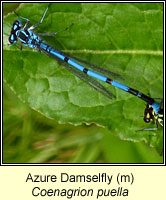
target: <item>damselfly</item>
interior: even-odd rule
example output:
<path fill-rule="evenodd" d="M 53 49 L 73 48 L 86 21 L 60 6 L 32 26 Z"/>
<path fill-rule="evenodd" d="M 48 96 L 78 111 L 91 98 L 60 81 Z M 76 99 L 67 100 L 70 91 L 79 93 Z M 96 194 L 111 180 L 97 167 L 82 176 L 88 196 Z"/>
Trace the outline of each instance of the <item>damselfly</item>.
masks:
<path fill-rule="evenodd" d="M 101 84 L 96 80 L 102 81 L 113 86 L 138 97 L 147 103 L 144 113 L 144 122 L 148 123 L 155 120 L 156 128 L 145 128 L 141 130 L 156 130 L 159 124 L 163 126 L 163 110 L 161 107 L 161 102 L 159 103 L 152 98 L 140 92 L 121 83 L 109 78 L 107 75 L 118 76 L 118 74 L 109 71 L 95 65 L 92 65 L 86 62 L 72 56 L 70 56 L 52 47 L 43 41 L 39 36 L 51 36 L 55 35 L 60 32 L 50 33 L 39 33 L 37 34 L 32 31 L 42 23 L 49 7 L 48 5 L 40 21 L 36 24 L 29 26 L 30 20 L 24 17 L 20 16 L 18 17 L 26 21 L 25 25 L 23 27 L 21 20 L 14 21 L 9 38 L 10 44 L 16 44 L 18 39 L 20 42 L 20 51 L 23 45 L 27 46 L 40 52 L 44 52 L 45 54 L 54 58 L 60 63 L 62 64 L 70 71 L 89 85 L 107 97 L 112 98 L 114 95 Z M 89 67 L 87 68 L 82 66 L 85 65 Z M 89 68 L 93 69 L 92 70 L 88 69 Z"/>

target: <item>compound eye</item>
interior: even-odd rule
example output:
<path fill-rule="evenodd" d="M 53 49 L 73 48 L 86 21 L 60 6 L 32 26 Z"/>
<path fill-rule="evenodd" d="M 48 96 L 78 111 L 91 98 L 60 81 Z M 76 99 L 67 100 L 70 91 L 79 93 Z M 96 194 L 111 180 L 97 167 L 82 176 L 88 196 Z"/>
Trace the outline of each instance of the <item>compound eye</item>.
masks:
<path fill-rule="evenodd" d="M 13 29 L 15 31 L 19 30 L 22 26 L 22 24 L 20 20 L 16 20 L 13 24 L 12 30 Z"/>
<path fill-rule="evenodd" d="M 17 40 L 17 38 L 15 34 L 11 34 L 9 37 L 9 40 L 10 44 L 16 44 Z"/>
<path fill-rule="evenodd" d="M 151 122 L 150 121 L 150 118 L 144 117 L 144 121 L 147 123 Z"/>

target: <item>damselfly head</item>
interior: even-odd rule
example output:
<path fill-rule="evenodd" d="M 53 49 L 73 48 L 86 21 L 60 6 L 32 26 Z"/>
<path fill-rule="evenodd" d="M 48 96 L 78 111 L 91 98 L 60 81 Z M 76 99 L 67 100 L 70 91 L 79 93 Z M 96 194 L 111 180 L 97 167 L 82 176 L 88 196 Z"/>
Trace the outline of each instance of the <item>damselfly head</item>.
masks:
<path fill-rule="evenodd" d="M 11 33 L 9 37 L 9 40 L 10 44 L 16 44 L 17 42 L 17 36 L 18 30 L 20 30 L 22 26 L 22 24 L 20 20 L 15 20 L 17 21 L 14 21 L 12 28 Z"/>

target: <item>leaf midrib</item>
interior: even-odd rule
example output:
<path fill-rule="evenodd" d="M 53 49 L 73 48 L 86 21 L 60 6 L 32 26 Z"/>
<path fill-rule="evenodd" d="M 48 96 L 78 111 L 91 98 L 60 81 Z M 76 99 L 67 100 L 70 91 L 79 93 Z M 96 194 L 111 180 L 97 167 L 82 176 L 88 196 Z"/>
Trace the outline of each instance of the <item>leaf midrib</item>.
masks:
<path fill-rule="evenodd" d="M 68 53 L 81 53 L 96 54 L 124 54 L 145 55 L 150 55 L 163 56 L 163 51 L 149 50 L 93 50 L 84 49 L 80 50 L 60 50 L 65 52 Z M 29 50 L 27 49 L 22 51 L 27 52 L 34 52 L 34 50 L 29 49 Z M 9 50 L 14 52 L 17 50 Z"/>

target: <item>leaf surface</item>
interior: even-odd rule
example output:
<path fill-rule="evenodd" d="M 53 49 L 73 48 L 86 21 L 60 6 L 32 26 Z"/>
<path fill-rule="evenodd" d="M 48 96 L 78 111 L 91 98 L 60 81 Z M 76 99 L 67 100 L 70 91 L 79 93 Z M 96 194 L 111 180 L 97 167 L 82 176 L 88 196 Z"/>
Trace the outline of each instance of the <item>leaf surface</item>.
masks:
<path fill-rule="evenodd" d="M 88 62 L 117 73 L 123 77 L 122 83 L 153 97 L 163 97 L 163 3 L 128 3 L 124 4 L 116 3 L 52 3 L 43 22 L 39 27 L 35 29 L 35 33 L 48 32 L 56 32 L 74 24 L 71 28 L 52 37 L 42 37 L 46 42 L 52 46 Z M 145 103 L 136 97 L 103 83 L 116 97 L 112 99 L 107 98 L 90 87 L 60 65 L 54 59 L 50 58 L 45 55 L 27 47 L 21 51 L 15 46 L 8 46 L 8 39 L 13 22 L 18 18 L 15 14 L 11 13 L 4 18 L 3 29 L 3 71 L 4 79 L 9 86 L 21 100 L 35 110 L 50 118 L 55 119 L 60 123 L 70 123 L 76 125 L 84 123 L 90 124 L 94 123 L 100 126 L 106 127 L 116 135 L 123 139 L 137 141 L 143 140 L 161 150 L 163 129 L 161 128 L 154 132 L 145 131 L 143 132 L 136 132 L 136 130 L 147 127 L 151 127 L 155 124 L 146 125 L 142 120 L 145 106 Z M 30 25 L 37 23 L 41 18 L 48 4 L 26 3 L 19 6 L 17 13 L 31 20 Z"/>

